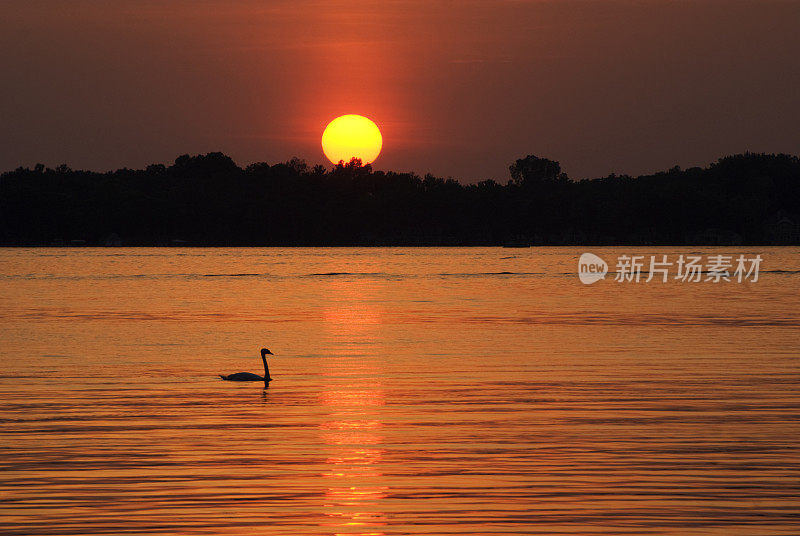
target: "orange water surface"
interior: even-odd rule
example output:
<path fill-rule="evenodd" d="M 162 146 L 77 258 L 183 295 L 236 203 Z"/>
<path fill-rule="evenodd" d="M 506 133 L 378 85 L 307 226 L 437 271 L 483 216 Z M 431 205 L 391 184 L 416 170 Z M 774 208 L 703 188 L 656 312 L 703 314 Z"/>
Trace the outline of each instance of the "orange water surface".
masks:
<path fill-rule="evenodd" d="M 578 248 L 194 249 L 46 248 L 0 249 L 0 530 L 5 535 L 452 535 L 550 534 L 787 535 L 800 533 L 800 250 L 796 248 L 589 248 L 609 262 L 621 254 L 761 254 L 764 259 L 757 283 L 618 283 L 609 277 L 587 287 L 577 277 Z M 223 382 L 217 373 L 263 372 L 257 350 L 269 347 L 272 384 Z"/>

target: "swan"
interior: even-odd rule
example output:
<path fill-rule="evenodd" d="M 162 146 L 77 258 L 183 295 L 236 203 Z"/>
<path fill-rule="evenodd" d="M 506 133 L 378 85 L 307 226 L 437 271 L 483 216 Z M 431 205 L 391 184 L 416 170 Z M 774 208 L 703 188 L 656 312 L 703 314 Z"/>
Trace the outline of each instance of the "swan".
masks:
<path fill-rule="evenodd" d="M 264 367 L 265 373 L 263 377 L 253 373 L 245 372 L 241 372 L 225 376 L 220 373 L 220 377 L 224 380 L 233 381 L 263 381 L 266 383 L 273 380 L 270 376 L 266 358 L 266 354 L 273 355 L 267 348 L 262 348 L 260 352 Z"/>

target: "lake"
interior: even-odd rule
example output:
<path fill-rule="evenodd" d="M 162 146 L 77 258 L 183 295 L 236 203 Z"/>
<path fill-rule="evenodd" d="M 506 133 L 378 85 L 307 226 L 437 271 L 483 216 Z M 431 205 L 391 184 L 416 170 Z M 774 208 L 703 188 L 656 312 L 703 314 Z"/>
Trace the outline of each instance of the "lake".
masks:
<path fill-rule="evenodd" d="M 511 534 L 787 535 L 800 533 L 800 248 L 696 248 L 322 248 L 318 249 L 60 248 L 0 249 L 0 327 L 2 334 L 0 393 L 0 532 L 6 535 L 245 535 L 490 535 Z M 590 286 L 577 280 L 578 257 L 588 250 L 612 264 L 621 254 L 759 254 L 764 258 L 757 282 L 615 282 L 612 274 Z M 270 348 L 271 385 L 221 381 L 218 373 L 263 372 L 259 348 Z"/>

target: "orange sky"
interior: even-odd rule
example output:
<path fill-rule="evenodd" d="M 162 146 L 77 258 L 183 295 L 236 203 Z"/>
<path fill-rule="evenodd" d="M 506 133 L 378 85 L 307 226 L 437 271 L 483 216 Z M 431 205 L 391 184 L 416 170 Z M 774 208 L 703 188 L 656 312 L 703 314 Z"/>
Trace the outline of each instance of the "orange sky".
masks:
<path fill-rule="evenodd" d="M 557 159 L 573 178 L 594 177 L 614 172 L 635 174 L 679 166 L 703 165 L 722 155 L 746 150 L 800 153 L 800 61 L 800 2 L 789 0 L 482 0 L 425 1 L 195 0 L 3 0 L 0 8 L 0 171 L 38 162 L 99 170 L 172 161 L 178 154 L 223 151 L 240 163 L 284 161 L 296 155 L 312 163 L 327 163 L 318 143 L 325 124 L 338 115 L 355 112 L 372 118 L 383 130 L 384 150 L 374 166 L 380 169 L 412 170 L 471 180 L 489 178 L 506 181 L 508 163 L 530 153 Z"/>

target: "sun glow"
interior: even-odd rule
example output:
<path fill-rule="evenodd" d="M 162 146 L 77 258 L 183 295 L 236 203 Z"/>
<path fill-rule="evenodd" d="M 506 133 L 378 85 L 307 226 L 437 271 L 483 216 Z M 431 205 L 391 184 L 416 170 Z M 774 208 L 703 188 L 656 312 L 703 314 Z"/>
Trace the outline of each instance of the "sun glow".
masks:
<path fill-rule="evenodd" d="M 373 162 L 378 156 L 382 147 L 382 136 L 380 130 L 374 122 L 367 118 L 359 115 L 350 114 L 338 117 L 328 124 L 322 136 L 321 142 L 324 154 L 334 165 L 340 161 L 348 162 L 353 158 L 359 158 L 364 165 Z"/>

